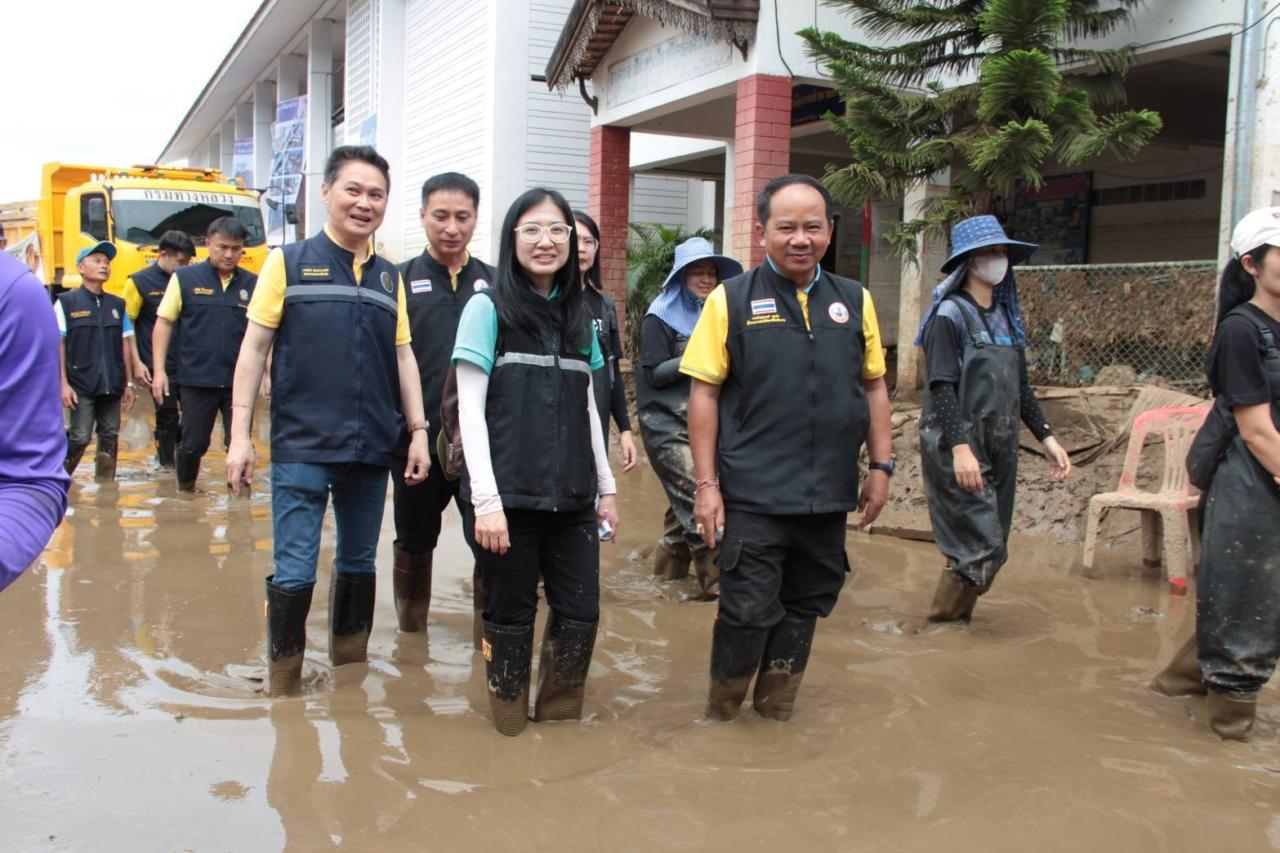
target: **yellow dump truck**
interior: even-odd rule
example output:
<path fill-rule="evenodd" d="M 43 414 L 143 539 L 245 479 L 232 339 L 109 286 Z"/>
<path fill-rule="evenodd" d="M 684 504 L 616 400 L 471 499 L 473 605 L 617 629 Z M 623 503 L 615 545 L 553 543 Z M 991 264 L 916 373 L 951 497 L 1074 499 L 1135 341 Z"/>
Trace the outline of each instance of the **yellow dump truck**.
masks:
<path fill-rule="evenodd" d="M 42 189 L 38 205 L 38 231 L 47 283 L 57 292 L 81 284 L 74 258 L 81 248 L 109 239 L 118 249 L 105 290 L 119 296 L 127 277 L 155 260 L 161 235 L 172 228 L 189 234 L 196 247 L 198 260 L 206 257 L 205 234 L 208 224 L 223 216 L 235 216 L 247 230 L 246 249 L 241 265 L 254 272 L 260 271 L 268 250 L 258 191 L 244 187 L 239 180 L 225 180 L 218 170 L 163 167 L 144 165 L 122 168 L 54 163 L 43 166 Z"/>

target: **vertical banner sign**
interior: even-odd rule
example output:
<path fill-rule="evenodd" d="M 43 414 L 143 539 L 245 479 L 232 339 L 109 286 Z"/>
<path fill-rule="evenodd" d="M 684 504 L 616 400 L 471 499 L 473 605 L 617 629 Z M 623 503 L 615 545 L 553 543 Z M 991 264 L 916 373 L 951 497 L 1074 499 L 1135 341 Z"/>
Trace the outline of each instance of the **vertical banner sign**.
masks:
<path fill-rule="evenodd" d="M 296 204 L 303 178 L 306 126 L 307 96 L 303 95 L 277 103 L 276 121 L 273 125 L 272 161 L 268 198 L 275 201 L 277 205 L 275 209 L 269 209 L 268 226 L 269 242 L 276 245 L 296 239 L 295 227 L 285 222 L 284 213 L 286 204 Z"/>

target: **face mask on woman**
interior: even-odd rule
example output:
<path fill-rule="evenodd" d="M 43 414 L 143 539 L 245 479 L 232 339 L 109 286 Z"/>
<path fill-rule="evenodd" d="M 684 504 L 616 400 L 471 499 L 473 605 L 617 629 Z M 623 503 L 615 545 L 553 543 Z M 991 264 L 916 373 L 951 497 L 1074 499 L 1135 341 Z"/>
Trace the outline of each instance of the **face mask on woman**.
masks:
<path fill-rule="evenodd" d="M 1009 269 L 1009 262 L 1007 256 L 995 255 L 987 255 L 971 260 L 970 269 L 977 278 L 991 285 L 996 285 L 1003 281 Z"/>

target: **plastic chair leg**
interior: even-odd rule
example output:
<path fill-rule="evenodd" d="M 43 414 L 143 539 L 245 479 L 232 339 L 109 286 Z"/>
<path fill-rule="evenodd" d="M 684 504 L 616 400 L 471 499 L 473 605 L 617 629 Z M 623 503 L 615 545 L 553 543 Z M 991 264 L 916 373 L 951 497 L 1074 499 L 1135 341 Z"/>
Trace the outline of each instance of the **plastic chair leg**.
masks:
<path fill-rule="evenodd" d="M 1189 530 L 1185 510 L 1171 510 L 1162 513 L 1163 531 L 1164 560 L 1169 581 L 1174 594 L 1185 595 L 1187 588 L 1187 565 Z"/>
<path fill-rule="evenodd" d="M 1084 545 L 1082 557 L 1082 565 L 1086 571 L 1093 569 L 1097 540 L 1101 518 L 1104 508 L 1098 503 L 1091 499 L 1088 508 Z"/>
<path fill-rule="evenodd" d="M 1152 569 L 1161 565 L 1162 535 L 1162 524 L 1160 512 L 1153 510 L 1140 510 L 1143 547 L 1143 565 Z"/>

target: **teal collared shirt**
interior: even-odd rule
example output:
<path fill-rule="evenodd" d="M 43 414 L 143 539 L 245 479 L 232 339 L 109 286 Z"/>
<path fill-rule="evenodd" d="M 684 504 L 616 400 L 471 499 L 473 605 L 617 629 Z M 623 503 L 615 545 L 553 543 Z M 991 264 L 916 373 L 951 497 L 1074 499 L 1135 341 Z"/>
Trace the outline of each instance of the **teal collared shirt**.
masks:
<path fill-rule="evenodd" d="M 802 289 L 807 295 L 812 288 L 819 280 L 822 273 L 820 262 L 815 268 L 814 276 L 810 283 Z M 782 275 L 768 254 L 766 254 L 765 259 L 772 270 L 778 275 Z"/>
<path fill-rule="evenodd" d="M 461 360 L 475 365 L 488 373 L 492 372 L 498 337 L 498 318 L 495 304 L 491 298 L 472 298 L 467 301 L 460 318 L 452 358 L 454 362 Z M 589 346 L 590 366 L 593 372 L 602 369 L 605 365 L 597 336 L 591 333 Z M 553 288 L 547 299 L 557 298 L 558 288 Z M 588 355 L 588 347 L 583 347 L 583 354 Z"/>

